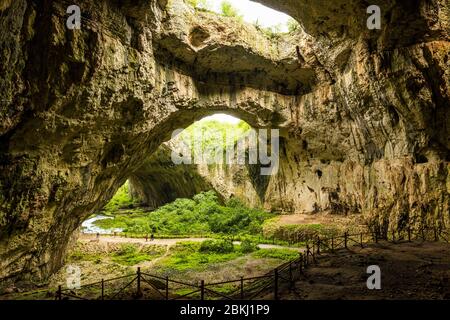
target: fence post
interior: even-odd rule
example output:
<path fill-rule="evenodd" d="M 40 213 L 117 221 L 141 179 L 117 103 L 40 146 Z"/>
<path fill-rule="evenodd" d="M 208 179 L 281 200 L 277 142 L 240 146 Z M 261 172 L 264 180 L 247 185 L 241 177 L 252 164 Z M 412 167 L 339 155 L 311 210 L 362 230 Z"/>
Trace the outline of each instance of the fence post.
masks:
<path fill-rule="evenodd" d="M 292 264 L 292 260 L 289 264 L 289 292 L 291 292 L 293 285 L 293 279 Z"/>
<path fill-rule="evenodd" d="M 165 296 L 166 300 L 169 300 L 169 278 L 170 277 L 166 276 L 166 283 L 165 290 L 166 288 L 165 292 Z"/>
<path fill-rule="evenodd" d="M 278 268 L 275 268 L 274 273 L 274 300 L 278 300 Z"/>
<path fill-rule="evenodd" d="M 395 231 L 393 228 L 392 233 L 392 242 L 395 243 Z"/>
<path fill-rule="evenodd" d="M 422 227 L 422 240 L 425 241 L 425 236 L 424 227 Z"/>
<path fill-rule="evenodd" d="M 374 234 L 375 236 L 375 243 L 378 243 L 378 232 L 376 229 Z"/>
<path fill-rule="evenodd" d="M 363 245 L 363 234 L 361 231 L 360 238 L 361 248 L 365 247 Z"/>
<path fill-rule="evenodd" d="M 136 293 L 139 298 L 141 295 L 141 271 L 139 266 L 137 269 L 137 293 Z"/>
<path fill-rule="evenodd" d="M 344 236 L 344 245 L 346 249 L 348 248 L 347 244 L 348 240 L 348 235 L 347 231 L 345 231 Z"/>
<path fill-rule="evenodd" d="M 62 300 L 62 289 L 61 285 L 58 286 L 57 295 L 57 300 Z"/>
<path fill-rule="evenodd" d="M 317 254 L 320 255 L 320 246 L 321 242 L 320 237 L 319 235 L 317 238 Z"/>
<path fill-rule="evenodd" d="M 437 233 L 436 226 L 434 226 L 434 241 L 438 241 L 439 240 L 438 237 Z"/>
<path fill-rule="evenodd" d="M 305 260 L 305 267 L 307 266 L 309 257 L 309 245 L 307 242 L 306 247 L 306 256 L 304 262 Z"/>
<path fill-rule="evenodd" d="M 244 300 L 244 278 L 245 277 L 241 276 L 240 285 L 240 299 L 243 300 Z"/>
<path fill-rule="evenodd" d="M 302 274 L 303 270 L 302 271 L 303 263 L 303 255 L 300 251 L 299 256 L 300 254 L 299 261 L 299 273 Z"/>
<path fill-rule="evenodd" d="M 334 237 L 331 237 L 331 250 L 334 254 Z"/>
<path fill-rule="evenodd" d="M 204 280 L 201 280 L 200 286 L 201 292 L 201 296 L 200 298 L 202 302 L 204 299 L 205 287 Z"/>
<path fill-rule="evenodd" d="M 104 300 L 104 279 L 101 279 L 101 300 Z"/>
<path fill-rule="evenodd" d="M 411 228 L 412 227 L 408 226 L 408 242 L 411 242 Z"/>

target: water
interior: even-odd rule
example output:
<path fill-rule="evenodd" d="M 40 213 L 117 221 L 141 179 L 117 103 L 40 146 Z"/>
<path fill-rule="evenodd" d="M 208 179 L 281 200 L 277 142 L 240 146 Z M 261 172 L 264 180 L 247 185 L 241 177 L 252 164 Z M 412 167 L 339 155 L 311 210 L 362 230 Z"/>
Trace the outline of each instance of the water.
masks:
<path fill-rule="evenodd" d="M 82 223 L 82 232 L 88 234 L 98 234 L 96 233 L 103 234 L 110 234 L 116 232 L 122 232 L 122 229 L 120 228 L 104 229 L 95 225 L 94 224 L 95 221 L 107 219 L 114 219 L 111 217 L 100 215 L 96 216 L 86 220 Z"/>

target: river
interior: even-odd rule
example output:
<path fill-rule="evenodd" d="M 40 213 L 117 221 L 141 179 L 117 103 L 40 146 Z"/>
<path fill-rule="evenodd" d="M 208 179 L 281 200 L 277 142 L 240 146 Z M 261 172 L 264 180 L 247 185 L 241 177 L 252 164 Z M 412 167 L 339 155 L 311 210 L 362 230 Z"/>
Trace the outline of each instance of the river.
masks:
<path fill-rule="evenodd" d="M 114 218 L 102 215 L 97 215 L 93 217 L 86 220 L 82 223 L 82 232 L 88 234 L 98 234 L 96 233 L 103 234 L 111 234 L 115 232 L 122 232 L 122 229 L 118 228 L 106 229 L 104 229 L 95 225 L 94 224 L 95 221 L 107 219 L 112 219 Z"/>

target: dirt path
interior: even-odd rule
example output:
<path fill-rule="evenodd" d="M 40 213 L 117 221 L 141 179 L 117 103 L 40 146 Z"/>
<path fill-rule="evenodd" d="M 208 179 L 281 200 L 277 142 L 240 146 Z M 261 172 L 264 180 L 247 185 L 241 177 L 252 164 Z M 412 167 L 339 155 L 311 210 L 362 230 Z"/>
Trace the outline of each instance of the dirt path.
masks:
<path fill-rule="evenodd" d="M 310 299 L 315 300 L 330 299 L 334 300 L 345 299 L 431 299 L 450 299 L 450 244 L 439 242 L 418 242 L 394 244 L 385 242 L 381 242 L 377 244 L 371 244 L 362 249 L 357 246 L 348 250 L 341 250 L 334 255 L 326 254 L 320 257 L 317 264 L 312 266 L 306 270 L 304 279 L 295 283 L 295 288 L 300 296 L 286 294 L 283 298 L 288 299 Z M 381 273 L 381 290 L 368 290 L 366 283 L 368 276 L 366 268 L 371 265 L 376 265 L 380 267 Z"/>
<path fill-rule="evenodd" d="M 81 241 L 89 242 L 110 243 L 122 243 L 148 245 L 157 245 L 170 247 L 180 242 L 202 242 L 206 240 L 210 240 L 210 238 L 188 238 L 166 239 L 155 239 L 151 241 L 150 238 L 147 242 L 145 239 L 135 238 L 114 237 L 110 236 L 100 236 L 98 240 L 97 240 L 95 235 L 83 234 L 80 238 Z M 276 245 L 268 244 L 259 244 L 258 247 L 262 249 L 288 249 L 295 250 L 299 251 L 301 248 L 292 247 Z M 234 241 L 233 243 L 237 245 L 241 243 L 240 241 Z"/>

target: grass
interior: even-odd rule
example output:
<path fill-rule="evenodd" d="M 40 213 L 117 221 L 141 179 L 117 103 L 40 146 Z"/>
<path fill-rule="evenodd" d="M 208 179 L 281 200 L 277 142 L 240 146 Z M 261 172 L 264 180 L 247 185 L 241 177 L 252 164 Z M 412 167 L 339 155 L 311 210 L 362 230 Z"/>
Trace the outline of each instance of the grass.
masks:
<path fill-rule="evenodd" d="M 271 219 L 266 220 L 262 226 L 263 232 L 265 238 L 274 238 L 292 243 L 294 242 L 302 244 L 304 242 L 310 239 L 315 238 L 318 236 L 323 237 L 328 237 L 340 235 L 342 233 L 336 226 L 319 224 L 303 224 L 281 225 L 279 223 L 279 216 Z"/>
<path fill-rule="evenodd" d="M 159 266 L 172 271 L 202 270 L 213 264 L 226 262 L 237 258 L 245 254 L 238 250 L 222 253 L 214 252 L 200 251 L 201 247 L 201 243 L 187 242 L 182 242 L 170 249 L 170 254 L 158 262 Z"/>
<path fill-rule="evenodd" d="M 290 249 L 261 249 L 252 253 L 253 257 L 258 258 L 266 258 L 277 259 L 285 261 L 288 261 L 293 260 L 299 257 L 299 253 L 295 251 Z"/>
<path fill-rule="evenodd" d="M 100 263 L 103 259 L 103 256 L 99 253 L 85 253 L 78 249 L 73 250 L 68 256 L 68 262 L 72 262 L 72 263 L 76 262 L 85 261 L 91 261 L 96 263 Z"/>
<path fill-rule="evenodd" d="M 102 210 L 102 214 L 111 215 L 120 210 L 126 208 L 130 208 L 136 205 L 136 201 L 132 197 L 130 192 L 129 183 L 127 180 L 126 183 L 119 188 L 113 197 L 108 203 Z"/>
<path fill-rule="evenodd" d="M 131 244 L 122 244 L 118 251 L 114 252 L 109 255 L 104 253 L 94 252 L 96 253 L 84 252 L 79 248 L 74 249 L 68 256 L 68 262 L 75 262 L 88 261 L 96 263 L 101 263 L 106 258 L 110 257 L 113 262 L 126 266 L 133 266 L 142 262 L 146 261 L 150 261 L 162 255 L 164 251 L 164 247 L 160 246 L 145 246 L 140 249 L 135 245 Z"/>

